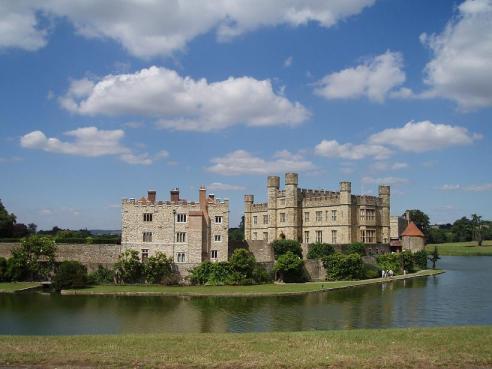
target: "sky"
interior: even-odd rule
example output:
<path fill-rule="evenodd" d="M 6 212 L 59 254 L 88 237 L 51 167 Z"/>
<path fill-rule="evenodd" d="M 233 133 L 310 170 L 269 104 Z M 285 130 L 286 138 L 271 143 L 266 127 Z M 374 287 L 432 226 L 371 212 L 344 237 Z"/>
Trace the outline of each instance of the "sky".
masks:
<path fill-rule="evenodd" d="M 343 0 L 160 1 L 32 0 L 16 1 L 0 0 L 0 199 L 21 223 L 35 222 L 40 229 L 62 228 L 120 229 L 120 199 L 144 196 L 149 189 L 157 190 L 157 199 L 168 200 L 170 188 L 179 187 L 183 198 L 197 201 L 200 184 L 218 197 L 230 199 L 231 226 L 237 226 L 242 215 L 244 194 L 254 194 L 258 203 L 266 200 L 266 176 L 299 173 L 299 187 L 338 190 L 340 181 L 352 181 L 352 193 L 375 195 L 379 184 L 391 185 L 391 214 L 400 215 L 407 209 L 420 209 L 430 215 L 432 223 L 445 223 L 473 213 L 492 219 L 492 0 Z"/>

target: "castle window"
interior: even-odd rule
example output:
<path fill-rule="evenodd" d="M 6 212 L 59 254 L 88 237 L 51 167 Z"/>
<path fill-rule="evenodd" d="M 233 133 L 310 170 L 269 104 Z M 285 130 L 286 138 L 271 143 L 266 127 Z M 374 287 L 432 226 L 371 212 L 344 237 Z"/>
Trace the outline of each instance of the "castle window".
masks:
<path fill-rule="evenodd" d="M 257 232 L 253 232 L 253 240 L 257 240 Z"/>
<path fill-rule="evenodd" d="M 309 222 L 309 212 L 305 212 L 304 215 L 304 220 L 305 222 Z"/>
<path fill-rule="evenodd" d="M 361 239 L 363 243 L 375 243 L 376 241 L 376 231 L 374 230 L 361 230 Z"/>
<path fill-rule="evenodd" d="M 332 230 L 331 232 L 332 240 L 332 244 L 337 244 L 337 232 L 336 230 Z"/>
<path fill-rule="evenodd" d="M 280 199 L 280 205 L 283 205 L 281 206 L 285 205 L 286 201 L 285 202 L 285 198 L 281 198 L 283 199 Z"/>
<path fill-rule="evenodd" d="M 253 224 L 256 225 L 257 223 L 258 217 L 257 216 L 253 216 Z"/>
<path fill-rule="evenodd" d="M 366 219 L 369 220 L 373 220 L 371 221 L 375 220 L 375 210 L 373 209 L 366 209 Z"/>
<path fill-rule="evenodd" d="M 185 253 L 183 252 L 178 252 L 177 255 L 177 262 L 180 263 L 184 263 L 186 260 Z"/>
<path fill-rule="evenodd" d="M 216 250 L 211 250 L 211 258 L 213 259 L 217 259 L 218 255 L 218 251 Z"/>
<path fill-rule="evenodd" d="M 309 231 L 305 231 L 304 234 L 304 243 L 309 243 Z"/>
<path fill-rule="evenodd" d="M 143 221 L 146 222 L 152 222 L 152 218 L 153 214 L 151 213 L 144 213 L 143 216 Z"/>
<path fill-rule="evenodd" d="M 336 221 L 337 219 L 337 212 L 336 210 L 332 210 L 331 213 L 331 217 L 332 221 Z"/>
<path fill-rule="evenodd" d="M 268 241 L 268 232 L 263 232 L 263 240 Z"/>
<path fill-rule="evenodd" d="M 222 235 L 218 234 L 214 235 L 214 241 L 217 242 L 221 242 L 222 240 Z"/>
<path fill-rule="evenodd" d="M 268 215 L 263 215 L 263 224 L 268 224 Z"/>
<path fill-rule="evenodd" d="M 180 213 L 176 214 L 176 222 L 179 223 L 186 223 L 187 219 L 187 215 L 183 213 Z"/>
<path fill-rule="evenodd" d="M 280 222 L 285 223 L 286 221 L 286 214 L 284 213 L 280 213 Z"/>
<path fill-rule="evenodd" d="M 215 223 L 220 224 L 223 222 L 223 217 L 221 216 L 215 216 Z"/>
<path fill-rule="evenodd" d="M 187 242 L 186 241 L 186 233 L 184 232 L 177 232 L 176 235 L 176 242 L 181 243 Z"/>
<path fill-rule="evenodd" d="M 152 232 L 143 232 L 143 242 L 152 242 Z"/>
<path fill-rule="evenodd" d="M 316 231 L 316 242 L 321 243 L 322 243 L 323 239 L 322 238 L 322 231 Z"/>
<path fill-rule="evenodd" d="M 360 209 L 360 219 L 361 221 L 365 220 L 365 209 Z"/>
<path fill-rule="evenodd" d="M 141 261 L 143 262 L 148 259 L 149 253 L 149 249 L 141 249 Z"/>
<path fill-rule="evenodd" d="M 316 211 L 316 222 L 321 222 L 322 220 L 322 211 Z"/>

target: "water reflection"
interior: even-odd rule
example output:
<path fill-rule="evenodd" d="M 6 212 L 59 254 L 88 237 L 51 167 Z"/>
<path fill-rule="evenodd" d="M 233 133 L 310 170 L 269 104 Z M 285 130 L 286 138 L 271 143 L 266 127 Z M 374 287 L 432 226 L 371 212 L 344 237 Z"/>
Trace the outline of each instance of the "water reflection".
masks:
<path fill-rule="evenodd" d="M 492 284 L 483 281 L 490 281 L 492 257 L 448 257 L 442 259 L 441 266 L 449 271 L 441 276 L 398 281 L 324 293 L 317 293 L 299 296 L 259 297 L 213 297 L 179 298 L 175 297 L 85 296 L 17 295 L 0 295 L 0 334 L 95 334 L 110 333 L 211 332 L 286 331 L 419 326 L 461 324 L 492 324 Z"/>

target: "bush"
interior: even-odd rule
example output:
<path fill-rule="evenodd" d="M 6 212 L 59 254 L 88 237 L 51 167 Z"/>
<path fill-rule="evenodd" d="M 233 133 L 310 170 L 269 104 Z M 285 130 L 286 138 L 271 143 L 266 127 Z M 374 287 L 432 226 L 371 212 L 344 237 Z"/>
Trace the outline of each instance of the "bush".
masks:
<path fill-rule="evenodd" d="M 139 255 L 138 251 L 129 249 L 120 255 L 114 267 L 116 279 L 118 283 L 135 283 L 140 282 L 142 278 L 143 266 L 139 259 Z"/>
<path fill-rule="evenodd" d="M 254 282 L 258 284 L 269 283 L 273 281 L 272 274 L 268 272 L 264 266 L 258 263 L 257 262 L 253 271 L 253 275 L 252 277 Z"/>
<path fill-rule="evenodd" d="M 427 263 L 428 255 L 426 251 L 424 250 L 420 250 L 413 254 L 414 262 L 417 267 L 421 269 L 427 269 Z"/>
<path fill-rule="evenodd" d="M 98 269 L 94 272 L 90 273 L 88 276 L 88 283 L 91 284 L 109 284 L 114 282 L 114 271 L 110 269 L 106 268 L 101 265 L 98 265 Z"/>
<path fill-rule="evenodd" d="M 7 281 L 7 261 L 4 257 L 0 257 L 0 282 L 5 281 Z"/>
<path fill-rule="evenodd" d="M 414 270 L 414 257 L 412 253 L 412 252 L 407 250 L 400 253 L 399 252 L 400 262 L 400 267 L 402 270 L 406 270 L 408 272 L 413 272 Z"/>
<path fill-rule="evenodd" d="M 209 261 L 204 261 L 198 266 L 194 268 L 190 272 L 190 280 L 192 284 L 207 285 L 214 285 L 237 284 L 240 280 L 239 274 L 233 272 L 231 265 L 227 262 L 223 262 L 213 263 Z"/>
<path fill-rule="evenodd" d="M 308 253 L 307 256 L 308 259 L 320 259 L 326 256 L 332 255 L 335 251 L 334 247 L 332 245 L 324 243 L 319 243 L 319 242 L 311 245 Z"/>
<path fill-rule="evenodd" d="M 281 280 L 287 283 L 298 282 L 303 282 L 305 279 L 304 275 L 303 262 L 301 258 L 296 254 L 291 251 L 287 251 L 286 253 L 279 256 L 276 261 L 274 265 L 273 270 L 279 274 Z"/>
<path fill-rule="evenodd" d="M 302 249 L 300 244 L 298 241 L 294 240 L 278 239 L 280 240 L 275 240 L 272 244 L 275 259 L 276 259 L 280 256 L 285 254 L 288 252 L 290 252 L 299 257 L 302 258 Z"/>
<path fill-rule="evenodd" d="M 53 282 L 53 286 L 56 291 L 59 291 L 63 289 L 71 289 L 82 288 L 86 287 L 88 283 L 87 268 L 78 261 L 63 261 L 59 266 L 54 278 Z"/>
<path fill-rule="evenodd" d="M 351 280 L 360 279 L 364 278 L 364 265 L 362 259 L 360 255 L 355 253 L 353 254 L 346 255 L 339 253 L 334 254 L 323 258 L 323 265 L 326 270 L 328 280 Z"/>
<path fill-rule="evenodd" d="M 370 279 L 377 278 L 381 276 L 381 269 L 376 265 L 365 263 L 364 264 L 364 274 L 365 278 Z"/>
<path fill-rule="evenodd" d="M 359 254 L 360 256 L 364 256 L 365 254 L 365 245 L 362 243 L 353 243 L 349 245 L 348 245 L 344 253 L 347 254 Z"/>
<path fill-rule="evenodd" d="M 255 268 L 256 264 L 256 260 L 253 254 L 249 250 L 242 248 L 234 250 L 230 260 L 230 264 L 233 271 L 238 273 L 241 279 L 251 279 L 253 276 L 253 272 Z"/>
<path fill-rule="evenodd" d="M 393 270 L 395 273 L 399 271 L 401 267 L 400 260 L 400 256 L 397 254 L 385 254 L 378 256 L 376 260 L 379 266 L 382 270 Z"/>
<path fill-rule="evenodd" d="M 172 276 L 173 276 L 173 269 L 172 260 L 166 257 L 166 255 L 158 251 L 154 256 L 149 257 L 145 262 L 143 266 L 144 270 L 145 279 L 147 283 L 158 284 L 169 284 L 175 280 Z"/>

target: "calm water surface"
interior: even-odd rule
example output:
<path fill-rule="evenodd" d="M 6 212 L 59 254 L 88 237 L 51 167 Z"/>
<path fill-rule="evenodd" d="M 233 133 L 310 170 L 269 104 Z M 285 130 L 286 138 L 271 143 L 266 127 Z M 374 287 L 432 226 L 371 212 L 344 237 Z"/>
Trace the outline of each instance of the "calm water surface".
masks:
<path fill-rule="evenodd" d="M 393 282 L 344 290 L 298 296 L 270 297 L 186 297 L 68 296 L 33 294 L 17 295 L 0 295 L 0 334 L 47 335 L 182 332 L 232 332 L 313 330 L 455 325 L 492 324 L 492 257 L 442 257 L 439 267 L 446 269 L 446 273 L 438 276 Z"/>

